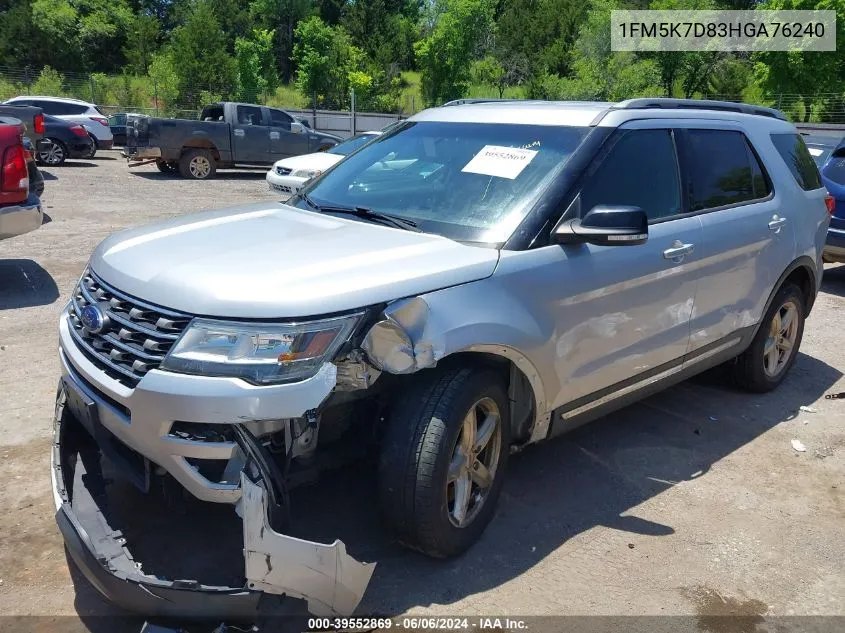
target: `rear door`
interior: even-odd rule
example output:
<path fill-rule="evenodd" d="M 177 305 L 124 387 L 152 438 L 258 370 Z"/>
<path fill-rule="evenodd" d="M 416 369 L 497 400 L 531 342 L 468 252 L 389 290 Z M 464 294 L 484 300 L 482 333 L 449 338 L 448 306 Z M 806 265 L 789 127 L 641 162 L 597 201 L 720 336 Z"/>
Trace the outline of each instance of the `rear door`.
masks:
<path fill-rule="evenodd" d="M 721 341 L 725 344 L 759 322 L 773 285 L 792 260 L 794 251 L 793 223 L 797 218 L 783 207 L 783 199 L 777 196 L 757 152 L 742 128 L 729 122 L 696 121 L 681 132 L 683 163 L 688 181 L 688 207 L 701 218 L 703 237 L 701 248 L 700 279 L 691 326 L 690 353 Z"/>
<path fill-rule="evenodd" d="M 235 120 L 232 124 L 233 148 L 233 162 L 240 163 L 250 163 L 265 164 L 270 162 L 270 131 L 260 106 L 244 105 L 235 105 Z"/>
<path fill-rule="evenodd" d="M 270 128 L 270 150 L 273 161 L 292 156 L 310 153 L 309 139 L 307 132 L 298 133 L 291 131 L 291 125 L 294 121 L 293 117 L 281 110 L 272 108 L 265 108 L 269 116 Z"/>
<path fill-rule="evenodd" d="M 613 391 L 666 372 L 679 371 L 688 346 L 690 317 L 695 299 L 700 262 L 701 226 L 699 218 L 685 213 L 673 130 L 664 124 L 644 121 L 627 124 L 615 133 L 612 145 L 588 172 L 579 194 L 582 217 L 596 205 L 630 205 L 642 208 L 649 216 L 649 235 L 647 243 L 635 246 L 600 246 L 585 244 L 560 247 L 556 277 L 558 281 L 549 298 L 557 323 L 555 364 L 562 391 L 554 396 L 554 407 L 567 406 L 556 431 L 566 427 L 566 420 L 592 407 L 605 390 Z"/>

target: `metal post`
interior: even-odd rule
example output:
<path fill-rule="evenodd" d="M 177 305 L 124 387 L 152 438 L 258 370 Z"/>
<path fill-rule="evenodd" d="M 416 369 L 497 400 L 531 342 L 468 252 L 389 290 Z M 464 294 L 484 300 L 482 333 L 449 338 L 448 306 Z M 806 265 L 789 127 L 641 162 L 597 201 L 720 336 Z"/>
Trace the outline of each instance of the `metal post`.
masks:
<path fill-rule="evenodd" d="M 312 125 L 315 130 L 318 129 L 317 126 L 316 115 L 317 117 L 317 95 L 316 90 L 313 91 L 312 112 Z"/>
<path fill-rule="evenodd" d="M 154 98 L 155 116 L 158 117 L 159 115 L 159 108 L 157 90 L 157 82 L 154 78 L 153 80 L 154 94 Z"/>
<path fill-rule="evenodd" d="M 356 107 L 355 92 L 353 87 L 351 90 L 351 135 L 355 137 L 356 131 Z"/>
<path fill-rule="evenodd" d="M 91 101 L 92 103 L 96 103 L 95 92 L 95 84 L 94 79 L 92 75 L 89 75 L 90 88 L 91 92 Z"/>

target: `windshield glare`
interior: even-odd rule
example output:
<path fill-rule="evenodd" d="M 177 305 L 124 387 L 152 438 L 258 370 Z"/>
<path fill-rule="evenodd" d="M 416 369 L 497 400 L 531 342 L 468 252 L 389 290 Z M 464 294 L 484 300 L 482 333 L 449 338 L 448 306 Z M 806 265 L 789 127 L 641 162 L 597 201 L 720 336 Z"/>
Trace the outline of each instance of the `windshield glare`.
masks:
<path fill-rule="evenodd" d="M 538 195 L 548 186 L 591 128 L 509 124 L 438 122 L 408 122 L 389 134 L 382 135 L 337 165 L 307 188 L 307 195 L 318 205 L 349 208 L 362 207 L 377 212 L 393 214 L 414 221 L 425 231 L 464 241 L 494 243 L 504 242 L 523 219 Z M 301 200 L 297 206 L 308 208 Z"/>
<path fill-rule="evenodd" d="M 376 136 L 373 134 L 360 134 L 340 143 L 337 145 L 327 150 L 327 153 L 345 156 L 352 153 L 354 151 Z"/>

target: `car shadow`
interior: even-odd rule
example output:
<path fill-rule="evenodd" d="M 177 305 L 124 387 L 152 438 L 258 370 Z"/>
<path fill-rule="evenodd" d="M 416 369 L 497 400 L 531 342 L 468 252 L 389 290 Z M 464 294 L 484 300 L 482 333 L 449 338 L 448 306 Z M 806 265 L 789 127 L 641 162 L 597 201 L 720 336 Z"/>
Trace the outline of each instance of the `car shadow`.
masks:
<path fill-rule="evenodd" d="M 631 534 L 658 538 L 675 533 L 675 528 L 638 516 L 631 510 L 680 482 L 706 476 L 712 465 L 780 423 L 795 416 L 799 406 L 813 402 L 841 377 L 841 371 L 802 353 L 787 379 L 774 394 L 753 395 L 726 387 L 716 372 L 681 384 L 567 434 L 512 456 L 496 517 L 477 544 L 456 560 L 432 560 L 392 543 L 378 516 L 375 467 L 358 468 L 327 479 L 310 490 L 303 488 L 293 491 L 292 506 L 296 521 L 296 535 L 329 543 L 336 538 L 343 540 L 353 558 L 379 563 L 358 612 L 396 614 L 418 606 L 449 604 L 496 587 L 524 573 L 575 536 L 600 525 Z"/>
<path fill-rule="evenodd" d="M 68 167 L 94 167 L 98 166 L 94 163 L 86 162 L 74 159 L 67 159 L 65 162 L 58 166 L 56 166 L 57 168 Z"/>
<path fill-rule="evenodd" d="M 217 172 L 213 180 L 262 180 L 266 177 L 267 168 L 247 171 L 233 171 Z M 184 179 L 177 173 L 173 173 L 151 172 L 129 171 L 135 176 L 150 180 L 161 180 Z"/>
<path fill-rule="evenodd" d="M 821 289 L 825 293 L 841 297 L 845 297 L 845 264 L 841 264 L 833 267 L 827 267 L 824 272 Z"/>
<path fill-rule="evenodd" d="M 50 274 L 35 261 L 27 259 L 0 259 L 0 305 L 0 311 L 11 309 L 44 305 L 49 305 L 58 299 L 59 293 L 56 283 Z"/>
<path fill-rule="evenodd" d="M 45 181 L 51 181 L 58 180 L 57 176 L 56 176 L 50 172 L 46 171 L 43 167 L 39 167 L 39 171 L 41 172 L 42 176 Z"/>
<path fill-rule="evenodd" d="M 104 161 L 112 161 L 117 160 L 117 158 L 113 156 L 108 156 L 98 153 L 93 157 L 92 156 L 91 160 Z M 103 150 L 98 150 L 101 151 L 105 151 Z"/>

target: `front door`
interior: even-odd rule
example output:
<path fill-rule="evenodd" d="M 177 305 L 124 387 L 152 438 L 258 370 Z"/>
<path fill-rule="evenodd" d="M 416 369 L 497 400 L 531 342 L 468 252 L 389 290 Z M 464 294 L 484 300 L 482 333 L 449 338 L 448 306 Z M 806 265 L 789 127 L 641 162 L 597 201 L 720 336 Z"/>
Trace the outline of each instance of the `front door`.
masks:
<path fill-rule="evenodd" d="M 289 157 L 310 153 L 309 135 L 304 127 L 300 125 L 301 133 L 293 132 L 290 125 L 295 122 L 292 116 L 281 110 L 271 108 L 267 108 L 270 122 L 270 146 L 273 161 Z"/>
<path fill-rule="evenodd" d="M 635 246 L 597 246 L 585 244 L 549 247 L 558 249 L 555 278 L 560 281 L 552 300 L 552 310 L 556 320 L 553 363 L 558 381 L 551 405 L 562 413 L 563 424 L 555 424 L 555 432 L 566 427 L 567 411 L 573 417 L 595 400 L 644 378 L 680 369 L 689 342 L 689 324 L 697 289 L 702 229 L 699 217 L 685 215 L 674 131 L 666 128 L 642 129 L 635 123 L 618 130 L 609 147 L 588 171 L 579 194 L 581 216 L 597 205 L 634 206 L 642 208 L 649 216 L 649 235 L 647 243 Z"/>
<path fill-rule="evenodd" d="M 254 163 L 265 164 L 270 163 L 270 147 L 269 128 L 264 121 L 261 106 L 236 105 L 236 121 L 232 124 L 233 146 L 233 162 L 240 163 Z"/>

